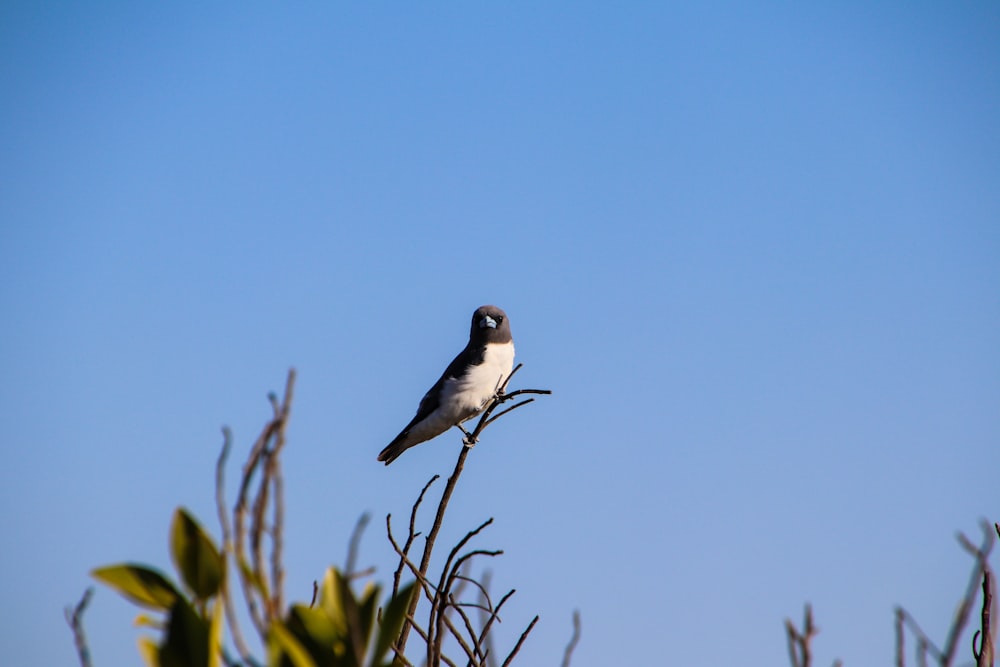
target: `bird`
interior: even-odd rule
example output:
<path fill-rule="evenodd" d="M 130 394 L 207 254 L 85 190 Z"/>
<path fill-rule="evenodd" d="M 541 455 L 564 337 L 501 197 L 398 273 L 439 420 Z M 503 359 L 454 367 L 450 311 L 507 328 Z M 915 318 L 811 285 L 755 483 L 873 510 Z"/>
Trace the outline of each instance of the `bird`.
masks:
<path fill-rule="evenodd" d="M 416 414 L 410 422 L 378 455 L 378 460 L 388 465 L 398 458 L 405 450 L 436 437 L 456 425 L 469 436 L 461 424 L 481 413 L 495 396 L 512 371 L 515 352 L 509 320 L 504 310 L 492 305 L 483 305 L 473 313 L 468 344 L 452 361 L 441 376 L 420 401 Z"/>

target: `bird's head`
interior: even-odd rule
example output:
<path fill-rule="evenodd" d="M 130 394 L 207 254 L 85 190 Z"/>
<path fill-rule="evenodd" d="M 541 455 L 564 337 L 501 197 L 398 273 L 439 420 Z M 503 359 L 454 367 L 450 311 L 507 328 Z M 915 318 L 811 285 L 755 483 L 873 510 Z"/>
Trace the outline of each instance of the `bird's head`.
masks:
<path fill-rule="evenodd" d="M 507 342 L 511 340 L 510 326 L 505 312 L 496 306 L 486 305 L 477 309 L 473 315 L 470 337 L 473 340 L 480 340 L 484 342 Z"/>

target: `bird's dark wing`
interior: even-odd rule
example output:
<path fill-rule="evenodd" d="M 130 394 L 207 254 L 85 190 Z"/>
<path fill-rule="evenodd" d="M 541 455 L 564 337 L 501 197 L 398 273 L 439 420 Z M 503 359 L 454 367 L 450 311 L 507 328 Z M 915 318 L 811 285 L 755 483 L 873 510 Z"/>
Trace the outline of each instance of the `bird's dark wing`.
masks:
<path fill-rule="evenodd" d="M 452 361 L 438 380 L 427 392 L 421 400 L 416 414 L 403 430 L 401 435 L 406 433 L 416 424 L 434 412 L 439 406 L 439 402 L 444 383 L 448 380 L 462 376 L 468 367 L 482 363 L 485 352 L 485 346 L 471 349 L 467 346 Z"/>

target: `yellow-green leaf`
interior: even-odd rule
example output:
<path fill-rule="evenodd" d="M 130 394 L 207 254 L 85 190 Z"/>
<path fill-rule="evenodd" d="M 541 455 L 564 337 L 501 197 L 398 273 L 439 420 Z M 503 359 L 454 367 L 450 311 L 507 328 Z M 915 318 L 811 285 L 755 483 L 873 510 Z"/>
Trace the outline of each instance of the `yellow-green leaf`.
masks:
<path fill-rule="evenodd" d="M 315 663 L 305 649 L 288 629 L 279 622 L 275 621 L 271 626 L 269 636 L 269 659 L 268 664 L 274 666 L 280 665 L 282 656 L 286 656 L 291 662 L 294 667 L 316 667 Z"/>
<path fill-rule="evenodd" d="M 150 637 L 141 637 L 138 641 L 138 647 L 140 655 L 147 667 L 160 667 L 159 660 L 159 649 L 155 641 Z"/>
<path fill-rule="evenodd" d="M 187 587 L 201 600 L 216 595 L 222 582 L 223 570 L 223 559 L 212 541 L 195 519 L 183 508 L 178 508 L 174 514 L 171 527 L 171 552 L 175 565 Z"/>
<path fill-rule="evenodd" d="M 376 584 L 370 582 L 363 593 L 362 598 L 358 606 L 361 646 L 363 653 L 367 648 L 371 638 L 372 630 L 375 624 L 375 619 L 378 602 L 378 598 L 381 592 L 381 588 Z"/>
<path fill-rule="evenodd" d="M 164 629 L 164 624 L 162 620 L 153 617 L 146 614 L 139 614 L 134 620 L 133 624 L 137 627 L 148 627 L 160 630 Z"/>
<path fill-rule="evenodd" d="M 329 567 L 325 573 L 319 596 L 319 606 L 327 615 L 340 636 L 346 637 L 348 633 L 348 627 L 347 616 L 344 608 L 341 588 L 344 580 L 335 567 Z"/>
<path fill-rule="evenodd" d="M 223 632 L 223 604 L 221 599 L 217 599 L 214 603 L 210 622 L 209 637 L 209 646 L 208 667 L 221 667 Z"/>
<path fill-rule="evenodd" d="M 169 610 L 180 596 L 174 585 L 157 570 L 138 564 L 125 563 L 95 569 L 90 573 L 94 578 L 108 585 L 136 604 L 159 610 Z"/>

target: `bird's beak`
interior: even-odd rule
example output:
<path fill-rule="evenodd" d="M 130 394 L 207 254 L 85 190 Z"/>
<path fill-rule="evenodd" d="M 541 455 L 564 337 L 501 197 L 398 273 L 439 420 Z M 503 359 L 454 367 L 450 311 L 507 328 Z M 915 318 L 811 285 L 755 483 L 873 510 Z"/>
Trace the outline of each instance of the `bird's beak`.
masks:
<path fill-rule="evenodd" d="M 495 329 L 498 323 L 491 317 L 487 315 L 480 322 L 479 327 L 483 328 L 487 327 Z"/>

